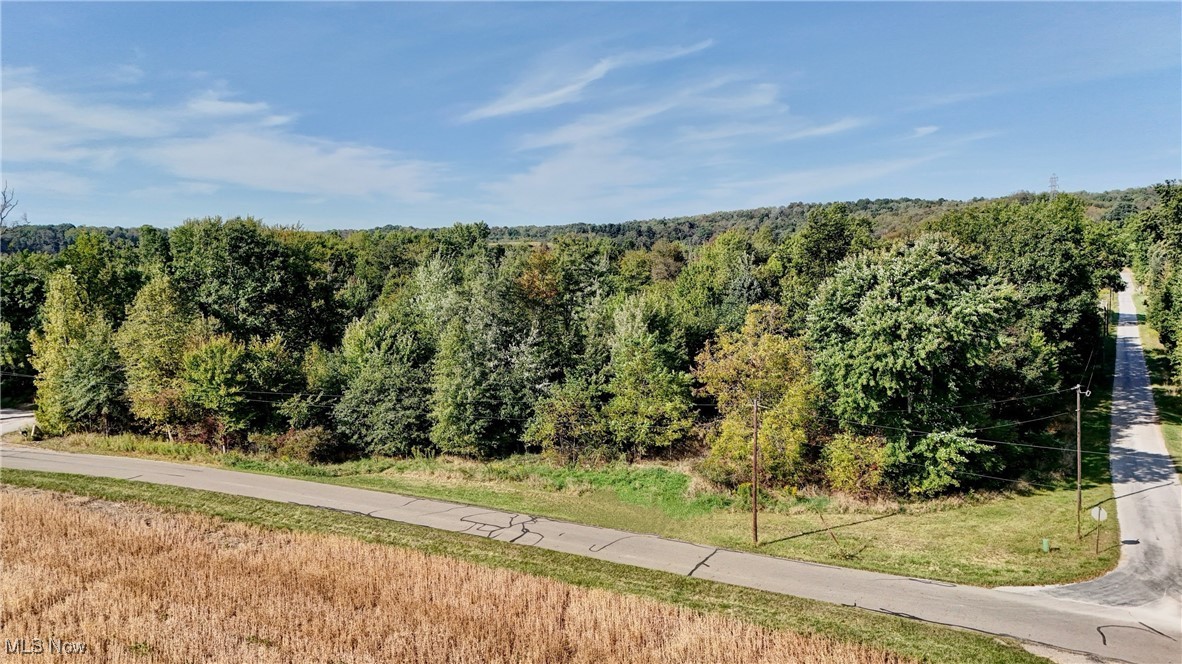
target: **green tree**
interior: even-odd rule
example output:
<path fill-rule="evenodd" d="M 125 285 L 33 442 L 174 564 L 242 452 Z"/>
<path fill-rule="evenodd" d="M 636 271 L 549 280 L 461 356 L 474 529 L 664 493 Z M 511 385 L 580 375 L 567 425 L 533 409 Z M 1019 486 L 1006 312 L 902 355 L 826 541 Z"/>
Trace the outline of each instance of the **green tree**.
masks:
<path fill-rule="evenodd" d="M 765 480 L 781 485 L 800 480 L 811 430 L 816 426 L 815 407 L 819 394 L 813 380 L 811 367 L 802 341 L 781 335 L 783 311 L 774 305 L 751 306 L 741 332 L 723 332 L 698 355 L 695 374 L 704 391 L 716 400 L 723 419 L 710 437 L 711 449 L 702 469 L 715 480 L 734 486 L 750 480 L 752 450 L 753 412 L 757 399 L 760 411 L 760 466 Z"/>
<path fill-rule="evenodd" d="M 226 333 L 245 343 L 255 336 L 266 339 L 278 333 L 293 348 L 301 349 L 313 342 L 329 346 L 337 344 L 341 330 L 334 303 L 333 284 L 325 277 L 323 264 L 303 235 L 265 227 L 254 219 L 234 219 L 208 218 L 188 221 L 170 232 L 171 270 L 175 288 L 191 300 L 202 314 L 211 320 L 217 333 Z"/>
<path fill-rule="evenodd" d="M 299 363 L 280 335 L 276 334 L 265 341 L 257 337 L 251 339 L 246 348 L 245 366 L 251 415 L 250 427 L 255 430 L 271 431 L 283 428 L 286 418 L 282 407 L 288 395 L 294 394 L 303 387 L 303 377 Z"/>
<path fill-rule="evenodd" d="M 856 495 L 871 495 L 881 491 L 885 487 L 886 471 L 889 461 L 889 448 L 886 438 L 879 436 L 863 436 L 846 432 L 842 432 L 833 437 L 824 447 L 822 463 L 826 479 L 831 487 L 837 490 Z"/>
<path fill-rule="evenodd" d="M 912 243 L 901 243 L 890 249 L 847 259 L 821 288 L 809 311 L 808 332 L 818 382 L 830 398 L 833 411 L 845 426 L 872 424 L 889 427 L 898 462 L 894 470 L 910 491 L 933 492 L 939 482 L 924 479 L 939 468 L 963 469 L 970 459 L 955 463 L 959 450 L 984 451 L 951 436 L 928 437 L 917 443 L 899 430 L 944 432 L 963 428 L 968 413 L 953 407 L 969 402 L 989 371 L 988 359 L 1002 344 L 1000 332 L 1014 316 L 1014 289 L 989 271 L 954 240 L 942 235 L 923 235 Z"/>
<path fill-rule="evenodd" d="M 854 216 L 843 202 L 825 206 L 816 206 L 809 209 L 805 223 L 798 231 L 784 240 L 770 259 L 767 269 L 771 272 L 782 274 L 779 284 L 781 302 L 784 306 L 787 325 L 794 332 L 803 331 L 808 306 L 819 285 L 830 276 L 837 265 L 848 255 L 855 255 L 874 246 L 870 220 L 863 216 Z"/>
<path fill-rule="evenodd" d="M 63 404 L 66 417 L 71 423 L 70 429 L 99 430 L 109 434 L 112 427 L 122 425 L 127 419 L 128 411 L 125 395 L 125 377 L 119 356 L 114 347 L 112 326 L 100 311 L 87 317 L 82 336 L 71 343 L 67 350 L 67 361 L 62 383 L 64 389 Z"/>
<path fill-rule="evenodd" d="M 429 447 L 432 339 L 405 301 L 383 307 L 350 325 L 344 336 L 340 361 L 347 380 L 344 393 L 333 413 L 336 427 L 343 437 L 368 454 L 406 454 Z"/>
<path fill-rule="evenodd" d="M 60 253 L 58 261 L 62 265 L 70 266 L 90 306 L 100 310 L 108 320 L 116 325 L 124 319 L 126 307 L 131 304 L 142 283 L 142 279 L 133 250 L 127 245 L 116 246 L 103 234 L 94 230 L 83 230 L 76 235 L 74 242 Z"/>
<path fill-rule="evenodd" d="M 698 249 L 678 275 L 675 284 L 674 295 L 689 354 L 695 354 L 717 330 L 735 331 L 741 327 L 748 307 L 763 298 L 763 290 L 756 275 L 753 250 L 745 233 L 733 230 L 720 235 L 708 244 Z"/>
<path fill-rule="evenodd" d="M 65 268 L 50 276 L 45 302 L 41 313 L 42 327 L 31 334 L 32 364 L 38 373 L 35 382 L 38 426 L 46 433 L 56 435 L 82 429 L 101 428 L 105 430 L 123 415 L 122 393 L 123 389 L 122 370 L 111 341 L 111 326 L 100 311 L 91 311 L 71 268 Z"/>
<path fill-rule="evenodd" d="M 1182 332 L 1182 190 L 1177 181 L 1167 181 L 1154 187 L 1158 200 L 1154 206 L 1127 219 L 1125 229 L 1132 249 L 1133 265 L 1139 284 L 1146 290 L 1147 321 L 1159 332 L 1162 343 L 1174 357 L 1177 382 L 1182 383 Z"/>
<path fill-rule="evenodd" d="M 541 399 L 524 435 L 525 442 L 564 462 L 572 462 L 582 460 L 602 460 L 615 458 L 617 454 L 612 434 L 603 413 L 605 391 L 602 385 L 598 385 L 581 378 L 575 378 L 562 383 Z"/>
<path fill-rule="evenodd" d="M 1119 287 L 1120 248 L 1112 245 L 1115 234 L 1105 231 L 1108 222 L 1091 222 L 1084 216 L 1084 201 L 1069 195 L 1061 195 L 1054 198 L 1042 197 L 1023 203 L 1005 201 L 980 204 L 948 213 L 928 225 L 933 230 L 949 234 L 979 250 L 982 261 L 990 270 L 1014 286 L 1020 307 L 1015 332 L 1028 337 L 1037 333 L 1050 346 L 1054 372 L 1061 376 L 1076 374 L 1085 367 L 1089 355 L 1097 354 L 1101 325 L 1096 292 L 1103 287 Z"/>
<path fill-rule="evenodd" d="M 87 318 L 82 294 L 72 270 L 68 268 L 52 274 L 48 282 L 45 302 L 41 310 L 42 327 L 30 336 L 33 354 L 30 360 L 36 372 L 36 415 L 39 427 L 49 435 L 59 435 L 69 430 L 72 423 L 69 417 L 67 375 L 70 359 L 70 350 L 85 334 Z"/>
<path fill-rule="evenodd" d="M 249 424 L 250 410 L 245 391 L 247 387 L 247 354 L 245 345 L 226 334 L 209 337 L 192 346 L 184 355 L 181 379 L 182 395 L 188 404 L 213 422 L 215 435 L 224 452 L 230 443 L 237 439 Z"/>
<path fill-rule="evenodd" d="M 619 451 L 633 458 L 655 449 L 668 448 L 684 439 L 692 426 L 691 376 L 680 368 L 686 364 L 681 333 L 673 327 L 672 316 L 667 300 L 639 295 L 629 297 L 616 312 L 608 373 L 611 377 L 607 387 L 611 397 L 603 411 Z"/>
<path fill-rule="evenodd" d="M 40 327 L 40 310 L 46 294 L 47 280 L 55 269 L 53 258 L 47 255 L 24 251 L 0 257 L 0 372 L 0 387 L 6 399 L 32 396 L 34 367 L 29 360 L 32 353 L 30 334 Z"/>
<path fill-rule="evenodd" d="M 139 228 L 139 239 L 137 244 L 139 269 L 145 275 L 163 275 L 171 261 L 171 255 L 167 231 L 159 229 L 149 225 L 144 225 Z"/>
<path fill-rule="evenodd" d="M 460 312 L 444 326 L 433 368 L 431 405 L 433 422 L 431 438 L 440 451 L 486 457 L 521 449 L 521 433 L 532 412 L 533 405 L 551 379 L 548 369 L 551 365 L 543 351 L 541 336 L 536 326 L 524 327 L 504 295 L 509 290 L 503 275 L 486 265 L 474 266 L 465 281 Z"/>
<path fill-rule="evenodd" d="M 127 395 L 130 401 L 132 414 L 157 430 L 162 430 L 172 439 L 175 429 L 188 418 L 186 403 L 183 397 L 181 376 L 184 368 L 184 355 L 191 337 L 198 332 L 199 321 L 197 313 L 180 297 L 167 276 L 156 276 L 141 289 L 128 311 L 127 318 L 115 336 L 114 342 L 127 372 Z"/>

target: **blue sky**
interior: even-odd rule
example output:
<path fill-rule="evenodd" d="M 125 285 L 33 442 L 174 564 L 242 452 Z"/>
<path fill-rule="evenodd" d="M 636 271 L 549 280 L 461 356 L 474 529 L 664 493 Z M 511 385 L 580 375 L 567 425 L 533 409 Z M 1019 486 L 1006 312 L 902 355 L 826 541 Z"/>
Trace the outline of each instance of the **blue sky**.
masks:
<path fill-rule="evenodd" d="M 433 226 L 480 220 L 496 225 L 618 221 L 809 201 L 888 197 L 964 198 L 1043 190 L 1054 172 L 1064 190 L 1107 190 L 1182 177 L 1182 4 L 1134 4 L 788 3 L 602 4 L 214 3 L 38 4 L 5 2 L 0 9 L 3 75 L 2 168 L 31 223 L 172 226 L 189 217 L 251 215 L 272 223 L 300 223 L 309 228 L 359 228 L 390 224 Z"/>

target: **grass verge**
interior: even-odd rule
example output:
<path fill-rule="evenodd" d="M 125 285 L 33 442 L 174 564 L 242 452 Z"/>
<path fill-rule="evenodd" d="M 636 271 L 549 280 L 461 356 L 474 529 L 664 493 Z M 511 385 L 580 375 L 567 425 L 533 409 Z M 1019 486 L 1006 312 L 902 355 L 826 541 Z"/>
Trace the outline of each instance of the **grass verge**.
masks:
<path fill-rule="evenodd" d="M 1144 295 L 1134 295 L 1139 325 L 1139 331 L 1151 380 L 1156 405 L 1166 446 L 1173 459 L 1176 472 L 1182 475 L 1182 387 L 1171 382 L 1171 363 L 1157 331 L 1146 322 L 1146 307 Z"/>
<path fill-rule="evenodd" d="M 597 588 L 617 593 L 643 597 L 699 611 L 730 616 L 759 626 L 806 635 L 821 635 L 923 661 L 956 662 L 1045 662 L 1008 641 L 865 611 L 570 555 L 345 513 L 194 490 L 105 478 L 5 469 L 0 471 L 0 483 L 95 497 L 111 501 L 143 503 L 176 512 L 191 512 L 272 529 L 339 535 L 375 543 L 400 547 L 556 580 L 586 588 Z"/>

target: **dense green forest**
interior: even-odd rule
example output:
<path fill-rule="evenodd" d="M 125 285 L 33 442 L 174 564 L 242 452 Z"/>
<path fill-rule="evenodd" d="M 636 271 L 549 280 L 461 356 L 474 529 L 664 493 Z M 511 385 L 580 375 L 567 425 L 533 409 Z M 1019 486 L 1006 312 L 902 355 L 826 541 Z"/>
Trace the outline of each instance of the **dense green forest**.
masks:
<path fill-rule="evenodd" d="M 1140 285 L 1145 289 L 1149 323 L 1158 331 L 1163 345 L 1170 354 L 1175 373 L 1175 383 L 1182 384 L 1182 190 L 1177 182 L 1167 182 L 1155 187 L 1159 203 L 1144 213 L 1129 217 L 1127 225 L 1132 257 L 1132 265 Z"/>
<path fill-rule="evenodd" d="M 794 203 L 783 206 L 717 212 L 691 216 L 599 224 L 533 225 L 491 227 L 489 237 L 492 242 L 551 241 L 562 235 L 589 235 L 611 238 L 623 248 L 649 248 L 660 239 L 687 245 L 701 244 L 728 230 L 737 229 L 752 233 L 761 231 L 777 243 L 805 222 L 808 212 L 818 204 Z M 947 211 L 988 201 L 979 198 L 969 201 L 900 198 L 896 199 L 864 199 L 844 203 L 851 213 L 871 218 L 876 235 L 889 239 L 904 236 Z M 0 253 L 14 253 L 22 251 L 57 253 L 69 246 L 80 233 L 95 231 L 104 234 L 111 242 L 137 244 L 142 227 L 80 227 L 67 223 L 52 225 L 23 225 L 7 229 L 0 239 Z M 1155 199 L 1153 188 L 1144 187 L 1104 192 L 1078 192 L 1072 195 L 1084 201 L 1088 218 L 1118 221 L 1129 214 L 1149 208 Z M 1025 191 L 994 201 L 1029 202 L 1037 196 Z M 380 231 L 414 230 L 408 226 L 387 225 Z M 339 230 L 330 233 L 343 237 L 357 231 Z"/>
<path fill-rule="evenodd" d="M 1086 195 L 1019 195 L 1002 200 L 966 202 L 900 200 L 786 207 L 596 227 L 491 229 L 482 223 L 441 229 L 313 232 L 243 219 L 193 219 L 170 231 L 26 226 L 5 231 L 6 254 L 0 262 L 0 350 L 7 396 L 35 389 L 39 426 L 44 433 L 128 430 L 310 460 L 370 455 L 452 454 L 483 458 L 539 450 L 564 463 L 674 456 L 694 458 L 704 476 L 727 487 L 749 482 L 753 411 L 758 403 L 763 480 L 779 486 L 823 485 L 847 492 L 928 495 L 1056 469 L 1060 459 L 1047 425 L 1064 409 L 1062 393 L 1094 371 L 1103 328 L 1096 292 L 1120 285 L 1119 270 L 1131 257 L 1156 294 L 1152 305 L 1174 344 L 1182 336 L 1178 188 L 1163 187 Z"/>

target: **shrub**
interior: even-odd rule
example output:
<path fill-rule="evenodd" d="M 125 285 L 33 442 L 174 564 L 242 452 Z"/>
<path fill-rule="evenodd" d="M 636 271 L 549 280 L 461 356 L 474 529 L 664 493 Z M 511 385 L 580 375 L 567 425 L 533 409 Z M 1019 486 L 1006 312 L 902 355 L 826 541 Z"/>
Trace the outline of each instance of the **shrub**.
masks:
<path fill-rule="evenodd" d="M 879 492 L 884 488 L 884 473 L 888 460 L 887 440 L 879 436 L 862 436 L 850 433 L 840 433 L 827 444 L 822 454 L 825 477 L 831 487 L 837 490 L 857 495 L 867 495 Z"/>
<path fill-rule="evenodd" d="M 247 437 L 247 446 L 248 451 L 266 455 L 276 455 L 278 448 L 278 443 L 279 435 L 275 434 L 259 432 L 250 432 Z"/>
<path fill-rule="evenodd" d="M 910 443 L 905 436 L 890 442 L 889 452 L 891 471 L 898 489 L 914 495 L 929 497 L 960 486 L 962 480 L 972 480 L 973 474 L 967 474 L 965 469 L 973 464 L 970 455 L 978 455 L 990 452 L 994 448 L 971 438 L 962 428 L 949 432 L 932 433 Z"/>
<path fill-rule="evenodd" d="M 774 408 L 761 412 L 759 446 L 760 483 L 781 486 L 794 483 L 800 479 L 805 466 L 804 449 L 808 442 L 807 428 L 804 423 L 812 410 L 795 399 L 785 398 Z M 726 486 L 735 487 L 751 480 L 752 446 L 751 420 L 732 416 L 723 419 L 720 426 L 710 437 L 710 452 L 699 468 L 707 479 Z"/>
<path fill-rule="evenodd" d="M 540 402 L 524 436 L 525 442 L 530 445 L 540 447 L 546 455 L 563 462 L 590 461 L 616 458 L 618 452 L 613 448 L 611 434 L 601 413 L 602 387 L 577 379 L 568 381 L 556 388 Z"/>
<path fill-rule="evenodd" d="M 317 462 L 330 460 L 338 450 L 331 433 L 322 427 L 315 427 L 306 429 L 292 429 L 276 438 L 274 442 L 276 457 L 307 462 Z"/>

